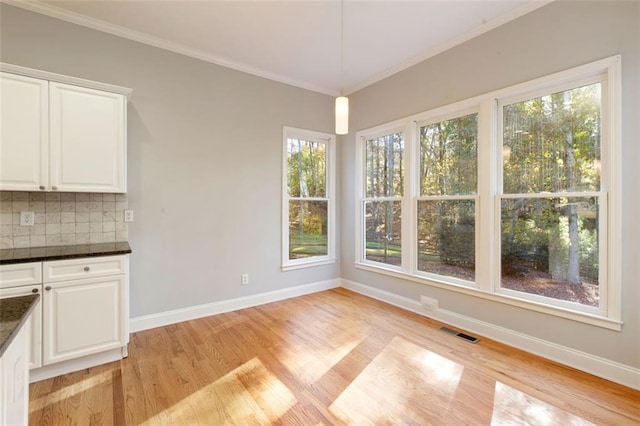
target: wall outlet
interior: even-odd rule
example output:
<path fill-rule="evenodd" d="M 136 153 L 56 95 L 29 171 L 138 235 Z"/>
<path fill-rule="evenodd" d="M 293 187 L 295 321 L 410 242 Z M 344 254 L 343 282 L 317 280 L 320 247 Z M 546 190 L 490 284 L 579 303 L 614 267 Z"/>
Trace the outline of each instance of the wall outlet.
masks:
<path fill-rule="evenodd" d="M 33 226 L 35 221 L 35 213 L 30 211 L 23 211 L 21 212 L 20 213 L 20 226 Z"/>
<path fill-rule="evenodd" d="M 423 307 L 427 310 L 434 311 L 438 309 L 439 307 L 439 303 L 438 299 L 436 299 L 421 295 L 420 298 L 420 302 Z"/>
<path fill-rule="evenodd" d="M 134 221 L 134 217 L 133 210 L 124 210 L 124 221 L 127 222 L 132 222 Z"/>
<path fill-rule="evenodd" d="M 241 283 L 242 285 L 246 285 L 249 284 L 249 274 L 247 273 L 243 273 L 241 276 Z"/>

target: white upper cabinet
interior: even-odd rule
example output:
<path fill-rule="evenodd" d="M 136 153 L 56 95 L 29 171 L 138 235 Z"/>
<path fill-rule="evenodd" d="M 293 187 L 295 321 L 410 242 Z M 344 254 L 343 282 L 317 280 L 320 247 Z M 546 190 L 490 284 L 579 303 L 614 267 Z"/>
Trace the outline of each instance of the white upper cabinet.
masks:
<path fill-rule="evenodd" d="M 0 73 L 0 190 L 34 191 L 48 189 L 48 81 L 7 73 Z"/>
<path fill-rule="evenodd" d="M 0 73 L 2 84 L 0 94 L 1 101 L 0 178 L 0 190 L 126 193 L 126 153 L 127 135 L 126 114 L 128 89 L 5 64 L 1 64 L 4 71 Z"/>
<path fill-rule="evenodd" d="M 52 82 L 49 87 L 50 105 L 50 171 L 51 189 L 59 191 L 76 192 L 126 192 L 126 154 L 125 150 L 126 144 L 126 99 L 123 95 Z"/>

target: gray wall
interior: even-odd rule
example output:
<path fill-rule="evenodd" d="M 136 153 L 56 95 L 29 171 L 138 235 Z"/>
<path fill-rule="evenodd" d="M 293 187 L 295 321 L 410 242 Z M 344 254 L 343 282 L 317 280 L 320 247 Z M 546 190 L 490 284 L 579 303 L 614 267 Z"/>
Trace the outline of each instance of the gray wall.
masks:
<path fill-rule="evenodd" d="M 555 2 L 364 89 L 351 96 L 352 113 L 351 132 L 341 144 L 342 176 L 341 223 L 342 277 L 415 299 L 422 294 L 438 298 L 442 308 L 631 366 L 640 367 L 640 321 L 638 305 L 640 301 L 640 198 L 638 194 L 640 146 L 639 114 L 640 70 L 640 2 Z M 622 177 L 623 202 L 622 281 L 624 326 L 621 333 L 415 283 L 388 277 L 354 268 L 354 218 L 355 195 L 354 190 L 355 132 L 399 118 L 539 77 L 619 53 L 623 55 Z"/>
<path fill-rule="evenodd" d="M 443 308 L 635 367 L 640 367 L 640 258 L 640 200 L 636 192 L 640 176 L 639 116 L 640 70 L 640 2 L 555 2 L 519 19 L 465 43 L 352 95 L 351 133 L 338 144 L 341 246 L 341 265 L 280 273 L 281 125 L 332 132 L 332 98 L 227 69 L 1 4 L 0 61 L 134 88 L 129 111 L 129 207 L 136 211 L 136 221 L 128 228 L 132 249 L 132 317 L 175 309 L 327 279 L 342 277 L 416 299 L 422 293 L 439 299 Z M 616 332 L 360 270 L 354 269 L 354 134 L 358 130 L 622 52 L 623 56 L 623 296 L 623 331 Z M 241 272 L 251 273 L 251 284 L 241 287 L 239 281 Z"/>
<path fill-rule="evenodd" d="M 333 131 L 332 98 L 204 62 L 6 5 L 0 4 L 0 61 L 132 88 L 133 94 L 128 113 L 128 206 L 135 211 L 135 222 L 129 226 L 129 240 L 133 250 L 131 261 L 131 316 L 135 317 L 339 277 L 339 264 L 281 273 L 281 163 L 282 125 L 328 132 Z M 240 274 L 250 273 L 250 285 L 240 286 Z"/>

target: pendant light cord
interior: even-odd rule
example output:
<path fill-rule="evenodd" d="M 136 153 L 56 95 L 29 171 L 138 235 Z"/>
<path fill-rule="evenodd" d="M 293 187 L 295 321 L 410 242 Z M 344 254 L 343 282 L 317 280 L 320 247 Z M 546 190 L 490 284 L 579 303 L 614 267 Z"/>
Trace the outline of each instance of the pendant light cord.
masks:
<path fill-rule="evenodd" d="M 341 24 L 340 47 L 340 51 L 341 49 L 340 56 L 341 65 L 340 72 L 340 78 L 341 86 L 340 95 L 343 96 L 344 92 L 344 0 L 341 0 Z"/>

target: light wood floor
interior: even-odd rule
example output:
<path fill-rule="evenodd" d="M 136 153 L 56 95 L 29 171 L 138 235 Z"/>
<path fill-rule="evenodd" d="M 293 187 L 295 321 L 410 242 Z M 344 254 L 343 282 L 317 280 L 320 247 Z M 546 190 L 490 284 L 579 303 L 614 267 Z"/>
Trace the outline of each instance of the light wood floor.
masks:
<path fill-rule="evenodd" d="M 472 344 L 438 330 L 439 323 L 342 289 L 338 289 L 133 334 L 127 359 L 37 383 L 30 386 L 30 425 L 167 425 L 278 424 L 293 425 L 368 424 L 465 425 L 538 424 L 543 425 L 598 424 L 625 425 L 640 424 L 640 392 L 564 367 L 487 339 Z"/>

